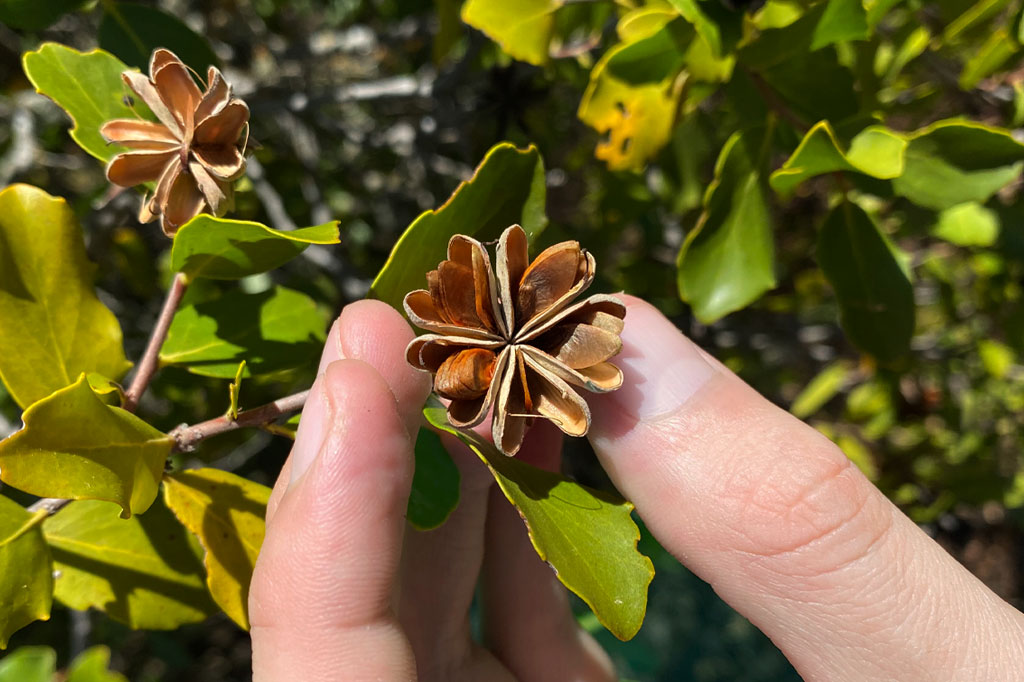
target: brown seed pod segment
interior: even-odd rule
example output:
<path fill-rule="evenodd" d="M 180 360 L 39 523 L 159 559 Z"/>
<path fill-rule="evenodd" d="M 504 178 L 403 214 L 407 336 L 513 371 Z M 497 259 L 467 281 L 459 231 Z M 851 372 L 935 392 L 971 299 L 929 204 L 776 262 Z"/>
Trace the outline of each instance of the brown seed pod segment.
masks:
<path fill-rule="evenodd" d="M 205 92 L 201 92 L 184 64 L 169 50 L 159 48 L 152 53 L 149 78 L 135 70 L 122 73 L 123 82 L 148 106 L 159 122 L 131 119 L 110 120 L 101 126 L 100 131 L 106 140 L 129 149 L 111 159 L 105 172 L 112 184 L 128 187 L 151 182 L 156 183 L 155 192 L 143 200 L 138 219 L 145 223 L 159 217 L 163 231 L 170 237 L 182 225 L 197 214 L 207 211 L 221 216 L 233 205 L 233 182 L 245 172 L 244 146 L 249 116 L 248 105 L 234 96 L 217 67 L 209 67 Z"/>
<path fill-rule="evenodd" d="M 519 450 L 530 419 L 547 418 L 567 434 L 581 437 L 589 430 L 590 411 L 577 389 L 606 393 L 622 386 L 622 371 L 608 360 L 619 352 L 626 308 L 617 297 L 600 294 L 572 303 L 594 280 L 595 259 L 575 241 L 566 241 L 550 247 L 529 262 L 527 236 L 519 225 L 507 227 L 498 242 L 496 269 L 492 268 L 490 256 L 480 241 L 458 234 L 449 241 L 448 258 L 426 276 L 428 289 L 409 292 L 403 305 L 412 323 L 429 332 L 413 340 L 407 348 L 407 361 L 414 367 L 434 374 L 434 390 L 449 401 L 448 421 L 459 428 L 478 425 L 494 405 L 492 434 L 495 445 L 508 456 Z"/>

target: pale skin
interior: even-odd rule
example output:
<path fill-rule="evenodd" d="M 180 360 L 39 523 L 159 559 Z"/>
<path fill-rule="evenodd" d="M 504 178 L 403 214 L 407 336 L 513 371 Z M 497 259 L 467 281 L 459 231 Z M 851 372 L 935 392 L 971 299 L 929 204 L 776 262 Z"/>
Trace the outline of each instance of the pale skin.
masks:
<path fill-rule="evenodd" d="M 620 364 L 626 386 L 613 394 L 587 397 L 594 415 L 589 437 L 605 469 L 663 546 L 772 639 L 806 680 L 835 682 L 908 681 L 1008 682 L 1024 679 L 1024 616 L 985 587 L 888 501 L 828 439 L 766 400 L 693 344 L 650 305 L 629 296 Z M 431 378 L 405 365 L 404 348 L 414 334 L 402 317 L 383 303 L 366 301 L 349 305 L 332 328 L 293 450 L 270 499 L 265 543 L 257 563 L 250 595 L 254 680 L 261 682 L 367 680 L 594 682 L 617 679 L 606 653 L 575 624 L 564 589 L 531 548 L 522 523 L 476 457 L 453 442 L 448 444 L 464 476 L 460 506 L 441 529 L 424 533 L 407 528 L 404 515 L 413 469 L 412 443 Z M 548 424 L 533 426 L 518 457 L 545 468 L 556 468 L 562 435 Z M 486 643 L 474 644 L 469 633 L 468 608 L 480 582 Z"/>

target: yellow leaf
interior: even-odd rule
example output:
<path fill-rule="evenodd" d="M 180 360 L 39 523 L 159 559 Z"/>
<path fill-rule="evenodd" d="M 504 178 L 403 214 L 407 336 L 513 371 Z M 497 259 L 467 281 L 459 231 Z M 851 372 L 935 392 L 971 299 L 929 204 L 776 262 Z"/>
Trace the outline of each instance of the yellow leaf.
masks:
<path fill-rule="evenodd" d="M 271 489 L 228 472 L 210 468 L 201 468 L 168 475 L 165 480 L 165 500 L 180 522 L 198 537 L 206 552 L 205 560 L 208 588 L 214 600 L 232 620 L 245 629 L 249 628 L 247 602 L 252 571 L 265 534 L 265 512 Z"/>
<path fill-rule="evenodd" d="M 119 503 L 125 518 L 145 511 L 156 497 L 165 462 L 173 447 L 174 440 L 125 410 L 105 404 L 91 388 L 86 375 L 82 374 L 77 381 L 31 405 L 23 414 L 24 428 L 0 443 L 0 478 L 9 485 L 37 496 L 77 499 L 98 499 Z"/>
<path fill-rule="evenodd" d="M 81 372 L 97 372 L 116 381 L 131 367 L 123 352 L 121 327 L 115 317 L 96 296 L 93 284 L 95 266 L 87 259 L 81 229 L 71 209 L 65 201 L 29 185 L 17 184 L 0 191 L 0 377 L 17 403 L 24 408 L 73 382 Z"/>

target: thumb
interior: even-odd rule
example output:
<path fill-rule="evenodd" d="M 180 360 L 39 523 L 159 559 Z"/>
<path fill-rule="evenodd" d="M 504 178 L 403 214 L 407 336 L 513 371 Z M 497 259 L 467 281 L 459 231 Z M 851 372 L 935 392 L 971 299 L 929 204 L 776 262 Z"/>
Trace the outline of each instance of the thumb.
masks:
<path fill-rule="evenodd" d="M 628 296 L 622 353 L 616 360 L 626 375 L 622 390 L 592 399 L 593 426 L 589 436 L 605 469 L 664 546 L 716 589 L 717 593 L 772 638 L 806 680 L 855 681 L 903 679 L 1012 680 L 1024 650 L 1024 626 L 1020 613 L 994 595 L 888 501 L 828 439 L 767 401 L 687 339 L 651 305 Z"/>

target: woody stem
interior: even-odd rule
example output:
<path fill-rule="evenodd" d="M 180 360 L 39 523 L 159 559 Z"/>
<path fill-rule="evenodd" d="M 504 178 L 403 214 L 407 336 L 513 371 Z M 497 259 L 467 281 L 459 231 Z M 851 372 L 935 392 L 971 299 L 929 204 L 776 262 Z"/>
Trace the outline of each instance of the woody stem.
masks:
<path fill-rule="evenodd" d="M 178 273 L 172 282 L 159 317 L 153 329 L 145 351 L 139 362 L 135 375 L 130 386 L 125 393 L 123 408 L 130 412 L 134 412 L 142 396 L 149 384 L 158 367 L 159 359 L 159 352 L 166 338 L 170 325 L 188 285 L 185 275 Z"/>

